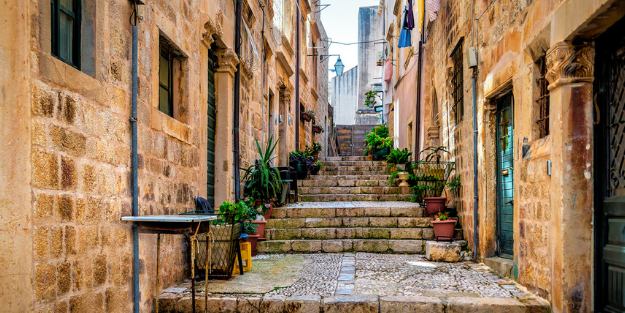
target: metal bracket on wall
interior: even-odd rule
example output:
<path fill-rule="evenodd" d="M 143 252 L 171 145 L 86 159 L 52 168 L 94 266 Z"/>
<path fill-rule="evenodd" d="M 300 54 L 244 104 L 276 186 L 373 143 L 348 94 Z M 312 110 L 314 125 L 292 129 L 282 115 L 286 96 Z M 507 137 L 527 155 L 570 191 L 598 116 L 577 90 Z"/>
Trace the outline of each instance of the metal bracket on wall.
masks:
<path fill-rule="evenodd" d="M 547 173 L 550 177 L 551 176 L 552 162 L 551 160 L 547 160 Z"/>

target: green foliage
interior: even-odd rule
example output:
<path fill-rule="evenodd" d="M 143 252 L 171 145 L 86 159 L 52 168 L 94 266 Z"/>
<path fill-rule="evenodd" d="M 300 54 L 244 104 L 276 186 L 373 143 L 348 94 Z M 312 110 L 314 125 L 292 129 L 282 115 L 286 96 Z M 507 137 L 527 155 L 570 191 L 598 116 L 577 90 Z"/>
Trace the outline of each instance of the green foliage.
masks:
<path fill-rule="evenodd" d="M 411 201 L 412 202 L 422 203 L 424 197 L 426 192 L 433 189 L 433 187 L 426 185 L 415 185 L 417 186 L 413 186 L 413 193 Z"/>
<path fill-rule="evenodd" d="M 258 141 L 256 141 L 259 157 L 254 164 L 249 166 L 245 171 L 244 179 L 246 194 L 251 195 L 258 199 L 268 200 L 277 198 L 281 190 L 281 181 L 280 174 L 277 168 L 273 166 L 274 157 L 272 156 L 278 141 L 274 141 L 273 137 L 269 137 L 266 148 L 262 149 Z"/>
<path fill-rule="evenodd" d="M 409 152 L 406 148 L 402 150 L 396 149 L 392 149 L 390 153 L 387 157 L 387 163 L 390 164 L 405 164 L 409 162 L 413 152 Z"/>
<path fill-rule="evenodd" d="M 435 158 L 437 163 L 440 163 L 440 159 L 444 156 L 440 153 L 444 153 L 449 154 L 449 152 L 446 148 L 445 146 L 441 146 L 437 147 L 432 146 L 425 149 L 420 152 L 422 154 L 426 154 L 425 159 L 426 163 L 434 160 Z"/>
<path fill-rule="evenodd" d="M 436 220 L 440 221 L 444 221 L 449 220 L 449 212 L 439 212 L 436 218 Z"/>
<path fill-rule="evenodd" d="M 458 175 L 450 182 L 445 185 L 448 186 L 450 191 L 453 192 L 457 191 L 460 188 L 461 184 L 461 175 Z"/>
<path fill-rule="evenodd" d="M 323 148 L 322 147 L 319 143 L 315 143 L 311 146 L 306 146 L 305 151 L 304 153 L 308 155 L 306 156 L 314 156 L 318 155 L 318 153 L 322 151 Z"/>
<path fill-rule="evenodd" d="M 395 181 L 395 179 L 397 179 L 399 173 L 400 172 L 395 170 L 390 172 L 389 175 L 387 182 L 387 186 L 392 187 Z"/>
<path fill-rule="evenodd" d="M 371 108 L 376 105 L 376 100 L 375 98 L 377 94 L 375 91 L 371 90 L 370 90 L 365 93 L 366 98 L 365 99 L 364 105 L 367 107 Z"/>
<path fill-rule="evenodd" d="M 382 148 L 391 147 L 393 146 L 393 137 L 388 137 L 389 133 L 389 130 L 387 126 L 382 124 L 375 127 L 367 134 L 365 141 L 365 145 L 366 149 L 365 150 L 364 155 L 368 155 L 368 152 L 374 152 Z"/>
<path fill-rule="evenodd" d="M 240 201 L 236 204 L 229 202 L 224 202 L 220 205 L 219 210 L 220 218 L 225 222 L 230 222 L 233 218 L 235 223 L 239 222 L 244 221 L 247 216 L 247 212 L 249 208 L 245 201 Z"/>

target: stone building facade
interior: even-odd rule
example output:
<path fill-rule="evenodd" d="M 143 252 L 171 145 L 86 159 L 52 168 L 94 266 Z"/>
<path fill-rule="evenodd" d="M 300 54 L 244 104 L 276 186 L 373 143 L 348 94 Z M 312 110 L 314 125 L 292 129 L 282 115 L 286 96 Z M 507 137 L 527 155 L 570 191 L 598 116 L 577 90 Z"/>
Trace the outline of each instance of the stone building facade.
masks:
<path fill-rule="evenodd" d="M 1 187 L 0 256 L 0 299 L 6 312 L 129 312 L 132 308 L 132 233 L 130 224 L 121 222 L 120 218 L 131 214 L 131 165 L 132 31 L 133 1 L 119 0 L 75 0 L 73 7 L 59 11 L 59 1 L 12 1 L 5 4 L 7 18 L 0 22 L 4 30 L 0 36 L 2 96 L 0 133 L 6 144 L 0 158 Z M 234 52 L 235 7 L 233 1 L 173 1 L 149 1 L 137 6 L 138 25 L 138 150 L 139 214 L 176 214 L 193 209 L 195 196 L 213 196 L 215 205 L 234 200 L 233 133 L 234 77 L 238 64 L 241 72 L 240 131 L 241 167 L 250 164 L 257 157 L 255 140 L 266 143 L 269 136 L 280 137 L 277 164 L 286 165 L 289 151 L 295 150 L 295 102 L 296 10 L 300 10 L 301 41 L 300 100 L 305 110 L 314 110 L 320 125 L 328 120 L 327 65 L 311 54 L 327 54 L 326 36 L 315 5 L 306 0 L 300 0 L 298 7 L 294 0 L 243 1 L 242 53 L 240 59 Z M 163 235 L 159 286 L 167 286 L 188 275 L 187 243 L 181 236 Z M 140 269 L 141 311 L 151 311 L 156 283 L 156 236 L 140 235 Z M 310 122 L 300 125 L 300 149 L 315 142 L 325 145 L 324 135 L 312 135 Z M 63 16 L 62 23 L 73 22 L 73 32 L 50 26 L 59 24 L 59 16 Z M 165 66 L 170 73 L 163 76 Z"/>
<path fill-rule="evenodd" d="M 624 287 L 618 282 L 624 271 L 622 241 L 618 235 L 625 229 L 618 218 L 622 217 L 623 187 L 622 121 L 618 117 L 623 115 L 622 82 L 623 20 L 625 5 L 623 1 L 548 0 L 462 1 L 440 0 L 441 9 L 433 22 L 427 23 L 424 53 L 424 102 L 422 118 L 424 143 L 414 151 L 431 145 L 448 147 L 456 164 L 455 175 L 461 175 L 462 189 L 454 198 L 464 234 L 480 260 L 499 268 L 525 286 L 550 301 L 554 312 L 604 312 L 608 306 L 615 312 L 625 310 L 618 298 Z M 474 205 L 474 157 L 477 157 L 477 209 Z M 477 127 L 477 156 L 473 152 L 473 122 Z M 473 81 L 475 77 L 475 113 L 473 109 Z"/>

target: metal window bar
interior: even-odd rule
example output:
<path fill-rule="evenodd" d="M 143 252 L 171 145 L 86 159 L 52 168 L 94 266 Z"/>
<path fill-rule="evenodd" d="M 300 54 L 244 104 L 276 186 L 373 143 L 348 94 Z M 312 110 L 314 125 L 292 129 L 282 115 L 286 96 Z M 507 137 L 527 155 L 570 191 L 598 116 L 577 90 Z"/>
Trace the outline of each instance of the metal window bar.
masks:
<path fill-rule="evenodd" d="M 536 81 L 538 85 L 539 89 L 539 96 L 536 101 L 539 110 L 538 115 L 536 122 L 538 126 L 539 134 L 539 138 L 542 138 L 550 134 L 549 123 L 550 97 L 550 92 L 548 88 L 548 82 L 546 78 L 547 71 L 546 64 L 545 56 L 543 55 L 536 63 L 539 68 L 540 77 Z"/>
<path fill-rule="evenodd" d="M 456 125 L 462 120 L 464 114 L 463 99 L 463 54 L 461 48 L 458 48 L 452 56 L 454 66 L 452 80 L 453 91 L 452 92 L 452 97 L 454 101 L 453 109 L 455 117 Z"/>

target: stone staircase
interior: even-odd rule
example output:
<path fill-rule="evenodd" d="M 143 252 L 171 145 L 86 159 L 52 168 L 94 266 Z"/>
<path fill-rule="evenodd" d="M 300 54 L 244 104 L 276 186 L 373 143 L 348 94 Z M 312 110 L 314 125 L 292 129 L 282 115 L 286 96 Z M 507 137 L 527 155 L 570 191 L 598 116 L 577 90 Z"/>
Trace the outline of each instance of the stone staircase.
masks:
<path fill-rule="evenodd" d="M 299 192 L 302 202 L 273 209 L 272 216 L 266 224 L 265 236 L 267 241 L 259 242 L 257 247 L 258 253 L 275 253 L 298 252 L 302 253 L 325 252 L 335 252 L 425 253 L 425 241 L 434 239 L 434 234 L 430 224 L 431 218 L 426 216 L 425 209 L 410 201 L 411 187 L 401 187 L 387 186 L 386 162 L 372 161 L 366 157 L 337 157 L 327 159 L 323 164 L 320 173 L 300 182 Z M 461 229 L 456 229 L 457 239 L 462 237 Z"/>

